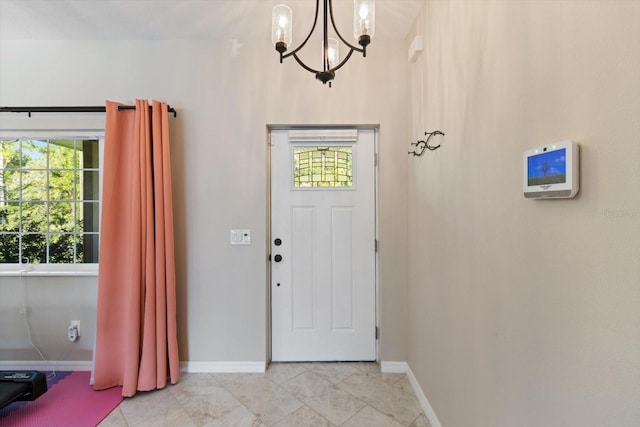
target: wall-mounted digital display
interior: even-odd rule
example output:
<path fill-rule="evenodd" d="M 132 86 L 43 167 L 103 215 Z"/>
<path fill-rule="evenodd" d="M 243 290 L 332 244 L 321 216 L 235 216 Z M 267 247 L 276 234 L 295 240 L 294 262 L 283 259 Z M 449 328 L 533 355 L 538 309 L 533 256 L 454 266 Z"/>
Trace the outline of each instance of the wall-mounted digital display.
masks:
<path fill-rule="evenodd" d="M 523 189 L 525 198 L 572 198 L 579 192 L 579 146 L 571 141 L 563 141 L 558 143 L 529 150 L 524 153 Z"/>

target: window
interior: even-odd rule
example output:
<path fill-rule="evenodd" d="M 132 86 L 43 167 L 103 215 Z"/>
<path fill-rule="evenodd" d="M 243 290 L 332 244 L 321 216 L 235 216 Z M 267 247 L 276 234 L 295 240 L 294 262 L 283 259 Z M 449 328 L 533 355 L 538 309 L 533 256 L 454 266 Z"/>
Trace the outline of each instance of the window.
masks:
<path fill-rule="evenodd" d="M 353 146 L 294 146 L 294 188 L 307 187 L 352 187 L 353 183 L 352 175 L 353 161 Z"/>
<path fill-rule="evenodd" d="M 0 139 L 0 264 L 30 263 L 35 264 L 85 264 L 98 262 L 99 232 L 100 149 L 99 138 L 23 138 L 19 139 Z"/>

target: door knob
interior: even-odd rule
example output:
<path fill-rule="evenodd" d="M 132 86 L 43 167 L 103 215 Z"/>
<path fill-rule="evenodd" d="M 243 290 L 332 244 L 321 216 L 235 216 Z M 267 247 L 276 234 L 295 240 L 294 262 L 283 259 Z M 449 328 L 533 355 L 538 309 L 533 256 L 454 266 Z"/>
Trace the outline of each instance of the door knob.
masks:
<path fill-rule="evenodd" d="M 280 238 L 276 238 L 274 241 L 275 246 L 280 246 L 282 244 L 282 240 Z"/>
<path fill-rule="evenodd" d="M 276 262 L 280 262 L 282 260 L 282 256 L 280 254 L 276 254 L 274 257 L 274 261 Z"/>

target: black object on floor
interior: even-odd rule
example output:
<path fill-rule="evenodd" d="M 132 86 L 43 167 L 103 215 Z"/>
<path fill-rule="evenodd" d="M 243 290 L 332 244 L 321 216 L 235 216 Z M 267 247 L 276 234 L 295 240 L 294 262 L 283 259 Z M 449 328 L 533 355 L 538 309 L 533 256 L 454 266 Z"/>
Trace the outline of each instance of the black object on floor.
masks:
<path fill-rule="evenodd" d="M 35 371 L 0 371 L 0 408 L 16 401 L 32 401 L 44 394 L 47 390 L 47 385 L 46 376 L 43 372 Z"/>

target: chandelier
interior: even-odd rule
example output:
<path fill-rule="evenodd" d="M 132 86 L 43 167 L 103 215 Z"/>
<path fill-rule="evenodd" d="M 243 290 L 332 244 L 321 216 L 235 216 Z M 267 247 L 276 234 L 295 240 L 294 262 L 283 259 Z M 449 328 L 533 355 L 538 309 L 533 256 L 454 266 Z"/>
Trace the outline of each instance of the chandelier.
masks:
<path fill-rule="evenodd" d="M 310 31 L 302 43 L 296 48 L 287 53 L 288 49 L 292 42 L 292 9 L 286 5 L 281 4 L 274 7 L 272 13 L 272 41 L 280 55 L 280 64 L 286 58 L 292 56 L 303 68 L 312 73 L 324 84 L 331 83 L 335 76 L 335 72 L 343 66 L 355 51 L 362 53 L 363 57 L 366 57 L 366 48 L 370 43 L 375 31 L 375 0 L 354 0 L 354 6 L 353 29 L 355 38 L 361 47 L 356 46 L 346 41 L 337 29 L 334 19 L 332 0 L 323 0 L 323 32 L 322 55 L 322 69 L 315 69 L 305 64 L 297 54 L 306 44 L 315 30 L 318 20 L 320 5 L 320 0 L 316 0 L 315 17 Z M 339 39 L 349 50 L 344 59 L 340 60 L 339 48 L 340 44 Z M 334 32 L 338 39 L 329 37 L 328 28 L 329 19 Z"/>

